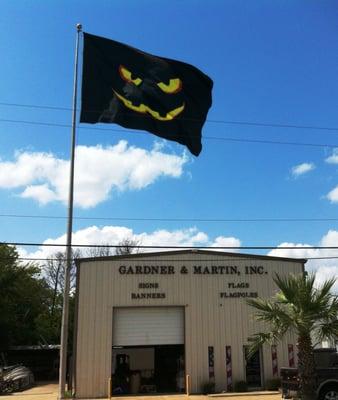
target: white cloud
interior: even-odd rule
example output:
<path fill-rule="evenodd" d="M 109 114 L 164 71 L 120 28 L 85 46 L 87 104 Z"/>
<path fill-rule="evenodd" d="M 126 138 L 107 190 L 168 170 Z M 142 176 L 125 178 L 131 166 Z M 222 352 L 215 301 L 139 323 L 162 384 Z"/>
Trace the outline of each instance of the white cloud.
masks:
<path fill-rule="evenodd" d="M 338 148 L 336 148 L 333 150 L 333 154 L 327 158 L 326 159 L 325 161 L 328 163 L 333 164 L 338 164 Z"/>
<path fill-rule="evenodd" d="M 107 199 L 113 190 L 123 191 L 132 190 L 139 190 L 148 186 L 161 177 L 167 177 L 178 178 L 182 176 L 184 166 L 189 159 L 185 151 L 181 156 L 163 153 L 161 146 L 155 144 L 154 148 L 149 151 L 129 145 L 126 141 L 120 141 L 117 145 L 104 147 L 100 146 L 76 146 L 74 204 L 83 208 L 93 207 Z M 0 188 L 6 189 L 23 188 L 20 197 L 33 199 L 42 204 L 46 204 L 52 201 L 56 201 L 68 204 L 69 161 L 61 159 L 50 153 L 42 153 L 22 152 L 16 154 L 13 162 L 0 162 Z"/>
<path fill-rule="evenodd" d="M 213 240 L 209 238 L 207 234 L 199 230 L 195 227 L 184 229 L 180 229 L 171 231 L 164 229 L 157 230 L 149 233 L 145 232 L 137 233 L 129 228 L 121 226 L 105 226 L 103 227 L 91 226 L 72 233 L 72 244 L 91 245 L 107 245 L 105 244 L 115 245 L 126 239 L 131 239 L 137 241 L 140 245 L 147 246 L 184 246 L 189 247 L 202 246 L 239 246 L 241 242 L 238 238 L 220 236 Z M 47 258 L 59 251 L 65 250 L 61 247 L 53 246 L 47 247 L 42 246 L 36 251 L 29 253 L 23 249 L 18 249 L 22 256 L 34 258 Z M 66 243 L 66 234 L 53 239 L 51 237 L 43 242 L 45 244 L 62 244 Z M 161 251 L 158 249 L 142 249 L 142 251 Z"/>
<path fill-rule="evenodd" d="M 315 169 L 315 165 L 312 163 L 303 163 L 292 167 L 291 172 L 292 176 L 296 178 L 296 177 L 300 177 L 299 176 L 309 172 L 314 169 Z"/>
<path fill-rule="evenodd" d="M 309 249 L 314 245 L 306 244 L 288 243 L 286 242 L 281 244 L 277 247 L 297 247 L 297 249 L 275 249 L 269 252 L 268 255 L 282 257 L 298 258 L 329 257 L 338 257 L 338 249 Z M 316 279 L 318 284 L 322 283 L 326 279 L 338 276 L 338 259 L 326 258 L 328 259 L 310 260 L 306 263 L 306 270 L 312 272 L 316 272 Z M 338 245 L 338 231 L 334 230 L 329 230 L 322 238 L 318 244 L 321 247 L 333 247 Z M 334 290 L 338 293 L 338 280 L 335 285 Z"/>
<path fill-rule="evenodd" d="M 215 238 L 211 238 L 204 232 L 199 230 L 195 227 L 170 231 L 165 229 L 157 230 L 149 233 L 145 232 L 138 233 L 127 227 L 121 226 L 105 226 L 103 227 L 92 226 L 79 230 L 73 233 L 72 240 L 73 244 L 90 245 L 104 245 L 108 244 L 115 245 L 125 239 L 131 239 L 137 241 L 140 245 L 149 246 L 173 246 L 200 247 L 206 246 L 215 247 L 228 246 L 238 247 L 242 245 L 240 239 L 233 237 L 219 236 Z M 337 249 L 310 249 L 314 245 L 303 243 L 298 243 L 284 242 L 279 245 L 277 249 L 270 251 L 268 255 L 273 256 L 291 258 L 336 257 L 338 253 Z M 327 279 L 338 276 L 338 259 L 329 259 L 309 260 L 306 264 L 306 270 L 312 272 L 316 272 L 317 281 L 318 285 Z M 17 248 L 22 257 L 36 258 L 40 258 L 44 259 L 50 257 L 57 252 L 65 249 L 62 247 L 46 247 L 42 246 L 35 251 L 29 252 L 22 248 Z M 324 247 L 337 246 L 338 242 L 338 231 L 334 230 L 329 230 L 319 241 L 318 246 Z M 55 238 L 49 238 L 42 243 L 51 245 L 56 244 L 64 244 L 66 241 L 66 234 Z M 161 251 L 158 249 L 142 249 L 142 252 L 157 251 Z M 295 249 L 281 249 L 281 247 L 298 247 Z M 338 293 L 338 281 L 333 289 Z M 229 252 L 235 252 L 235 249 L 229 249 Z"/>
<path fill-rule="evenodd" d="M 338 186 L 335 187 L 335 188 L 328 193 L 326 197 L 328 198 L 326 199 L 329 199 L 331 203 L 338 203 Z"/>
<path fill-rule="evenodd" d="M 54 191 L 49 188 L 47 184 L 43 184 L 41 185 L 33 185 L 27 186 L 25 190 L 21 193 L 21 197 L 26 198 L 33 198 L 38 199 L 39 203 L 43 205 L 44 205 L 54 200 L 55 196 Z"/>
<path fill-rule="evenodd" d="M 136 239 L 145 245 L 181 246 L 207 246 L 209 243 L 209 239 L 207 235 L 203 232 L 198 231 L 196 227 L 186 229 L 170 231 L 163 229 L 154 231 L 153 233 L 142 233 L 136 236 Z"/>
<path fill-rule="evenodd" d="M 237 247 L 241 246 L 241 241 L 238 239 L 234 237 L 229 237 L 219 236 L 215 238 L 213 244 L 212 242 L 211 247 Z M 240 250 L 236 249 L 228 249 L 230 250 L 224 249 L 226 250 L 220 250 L 223 251 L 236 252 Z"/>
<path fill-rule="evenodd" d="M 338 203 L 338 186 L 337 186 L 329 192 L 326 196 L 327 199 L 332 203 Z M 325 159 L 327 160 L 324 160 L 328 163 L 333 164 L 338 164 L 338 148 L 335 148 L 332 153 L 332 155 Z"/>
<path fill-rule="evenodd" d="M 302 258 L 313 257 L 315 253 L 315 250 L 307 248 L 312 246 L 309 244 L 304 244 L 288 242 L 284 242 L 280 244 L 279 244 L 276 249 L 271 250 L 267 255 L 279 257 L 298 258 Z M 297 249 L 283 249 L 283 247 L 297 247 Z"/>

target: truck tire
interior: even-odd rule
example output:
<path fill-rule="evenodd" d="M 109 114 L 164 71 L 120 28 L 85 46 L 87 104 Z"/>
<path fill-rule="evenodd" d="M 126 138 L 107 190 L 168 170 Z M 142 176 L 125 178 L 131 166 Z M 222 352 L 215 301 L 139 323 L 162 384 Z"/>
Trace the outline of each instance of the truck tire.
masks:
<path fill-rule="evenodd" d="M 325 386 L 320 392 L 319 400 L 338 400 L 338 385 L 332 384 Z"/>

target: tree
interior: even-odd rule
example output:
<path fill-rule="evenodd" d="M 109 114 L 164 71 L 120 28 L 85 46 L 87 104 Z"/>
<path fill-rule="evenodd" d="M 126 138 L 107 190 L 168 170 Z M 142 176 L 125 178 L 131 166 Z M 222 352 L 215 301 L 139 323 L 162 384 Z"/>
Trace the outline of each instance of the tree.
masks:
<path fill-rule="evenodd" d="M 42 315 L 48 314 L 50 303 L 50 291 L 46 282 L 40 275 L 40 269 L 36 264 L 30 263 L 21 263 L 16 248 L 5 244 L 0 244 L 0 345 L 1 349 L 5 349 L 12 345 L 21 345 L 38 344 L 42 340 L 42 333 L 38 321 Z"/>
<path fill-rule="evenodd" d="M 0 243 L 0 351 L 8 349 L 9 346 L 18 345 L 56 344 L 60 343 L 60 333 L 64 279 L 65 255 L 58 252 L 41 267 L 35 263 L 24 263 L 20 261 L 18 253 L 15 247 Z M 74 293 L 76 279 L 75 264 L 73 261 L 71 271 L 70 321 L 68 328 L 72 329 L 75 298 Z M 80 256 L 79 252 L 75 250 L 72 255 L 73 259 Z M 71 346 L 72 335 L 70 334 L 70 345 Z"/>
<path fill-rule="evenodd" d="M 48 314 L 40 316 L 39 323 L 40 328 L 43 332 L 45 340 L 49 343 L 60 343 L 60 336 L 61 324 L 63 301 L 66 260 L 66 256 L 64 252 L 57 252 L 49 258 L 43 268 L 43 274 L 50 290 L 50 306 Z M 69 310 L 70 315 L 69 322 L 69 327 L 70 331 L 69 338 L 70 343 L 72 339 L 72 328 L 73 324 L 72 317 L 74 313 L 76 278 L 76 272 L 75 259 L 81 256 L 81 251 L 76 249 L 72 251 L 72 260 L 70 272 L 70 287 Z"/>
<path fill-rule="evenodd" d="M 338 337 L 338 298 L 330 292 L 335 283 L 335 279 L 326 280 L 320 287 L 315 287 L 315 274 L 304 274 L 296 276 L 290 275 L 285 277 L 275 276 L 274 281 L 280 291 L 272 299 L 264 299 L 260 298 L 247 300 L 248 304 L 256 309 L 255 318 L 267 325 L 267 332 L 257 333 L 250 338 L 251 343 L 249 354 L 250 356 L 265 343 L 275 343 L 281 340 L 287 332 L 293 332 L 297 334 L 298 348 L 298 370 L 302 399 L 309 400 L 315 399 L 315 369 L 313 351 L 313 340 L 319 341 Z"/>
<path fill-rule="evenodd" d="M 64 252 L 57 252 L 48 259 L 46 264 L 43 267 L 44 275 L 49 285 L 54 291 L 56 293 L 63 293 L 64 285 L 64 281 L 66 261 L 66 256 Z M 75 259 L 81 257 L 81 253 L 80 250 L 72 250 L 72 260 L 70 272 L 70 290 L 73 291 L 76 285 L 76 274 Z"/>
<path fill-rule="evenodd" d="M 88 248 L 85 253 L 86 256 L 92 258 L 97 257 L 101 257 L 110 256 L 114 254 L 114 248 L 109 245 L 109 243 L 105 243 L 104 245 L 98 246 Z"/>
<path fill-rule="evenodd" d="M 64 252 L 57 252 L 51 256 L 43 267 L 44 276 L 50 288 L 53 292 L 52 298 L 51 313 L 52 317 L 56 313 L 58 304 L 62 306 L 62 299 L 64 284 L 64 280 L 66 260 Z M 125 238 L 118 243 L 118 247 L 114 251 L 114 247 L 107 243 L 101 246 L 93 247 L 88 248 L 84 253 L 77 249 L 72 251 L 72 263 L 70 273 L 70 293 L 74 292 L 76 284 L 76 272 L 75 259 L 85 256 L 86 257 L 102 257 L 114 255 L 122 255 L 131 254 L 138 251 L 139 241 L 131 239 Z"/>
<path fill-rule="evenodd" d="M 103 257 L 107 256 L 118 255 L 118 256 L 131 254 L 139 252 L 140 241 L 133 239 L 129 238 L 125 238 L 118 242 L 117 247 L 112 246 L 108 242 L 100 246 L 96 246 L 88 248 L 84 254 L 88 257 Z"/>
<path fill-rule="evenodd" d="M 135 239 L 131 239 L 125 238 L 118 243 L 118 247 L 116 247 L 115 254 L 118 255 L 126 255 L 136 253 L 140 252 L 139 251 L 140 241 L 139 241 Z"/>

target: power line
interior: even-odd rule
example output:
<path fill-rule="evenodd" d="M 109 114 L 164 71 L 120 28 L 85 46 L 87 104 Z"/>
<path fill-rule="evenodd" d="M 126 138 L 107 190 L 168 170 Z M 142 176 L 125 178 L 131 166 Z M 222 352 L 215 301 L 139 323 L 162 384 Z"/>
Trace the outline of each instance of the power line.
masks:
<path fill-rule="evenodd" d="M 338 132 L 338 127 L 329 127 L 308 125 L 288 124 L 267 123 L 263 122 L 242 121 L 226 120 L 219 120 L 207 119 L 206 122 L 210 123 L 214 123 L 234 125 L 256 126 L 263 127 L 290 128 L 295 129 L 321 130 Z M 0 105 L 5 106 L 41 109 L 53 110 L 66 111 L 72 111 L 72 109 L 68 107 L 64 107 L 43 105 L 24 104 L 16 103 L 12 103 L 0 102 Z M 85 110 L 91 112 L 97 112 L 101 110 Z M 79 108 L 77 111 L 81 111 Z"/>
<path fill-rule="evenodd" d="M 338 144 L 309 143 L 299 142 L 276 141 L 270 140 L 248 139 L 242 139 L 229 137 L 209 136 L 203 136 L 203 139 L 210 140 L 222 141 L 240 143 L 270 144 L 282 145 L 303 146 L 325 148 L 338 148 Z M 23 124 L 43 126 L 65 128 L 71 128 L 71 124 L 65 124 L 46 122 L 32 121 L 22 120 L 0 119 L 0 122 L 11 123 L 18 123 Z M 131 133 L 135 134 L 135 130 L 131 130 L 125 129 L 125 130 L 110 128 L 89 127 L 81 126 L 76 127 L 81 130 L 90 130 L 110 132 L 125 133 Z M 139 131 L 137 134 L 149 135 L 147 132 Z"/>
<path fill-rule="evenodd" d="M 223 250 L 231 249 L 234 250 L 301 250 L 307 249 L 306 250 L 312 249 L 310 250 L 334 250 L 338 249 L 338 246 L 306 246 L 302 247 L 292 246 L 202 246 L 204 245 L 196 246 L 189 246 L 167 245 L 128 245 L 129 248 L 144 249 L 192 249 Z M 29 246 L 52 247 L 67 247 L 67 244 L 54 243 L 56 244 L 49 243 L 27 242 L 2 242 L 2 244 L 13 246 Z M 107 244 L 72 244 L 72 247 L 83 248 L 125 248 L 126 246 L 122 244 L 115 245 Z"/>
<path fill-rule="evenodd" d="M 42 258 L 34 257 L 17 257 L 16 260 L 25 261 L 59 261 L 61 260 L 51 257 Z M 196 259 L 186 259 L 188 258 L 180 259 L 177 258 L 173 259 L 165 259 L 161 257 L 161 262 L 188 262 L 192 261 L 196 262 Z M 246 257 L 238 257 L 236 256 L 232 258 L 223 258 L 222 256 L 222 261 L 227 262 L 232 262 L 235 260 L 246 261 L 250 258 L 251 254 Z M 307 260 L 317 260 L 334 259 L 338 259 L 338 256 L 330 256 L 328 257 L 306 257 Z M 145 253 L 133 253 L 128 256 L 136 256 L 136 258 L 139 254 L 143 254 L 142 255 L 142 261 L 147 262 L 157 262 L 160 260 L 154 260 L 154 258 L 148 259 L 143 256 Z M 215 259 L 198 259 L 198 262 L 215 262 Z M 0 257 L 0 261 L 14 260 L 10 257 L 9 257 Z M 295 257 L 295 259 L 303 260 L 303 258 L 299 258 Z M 61 261 L 67 261 L 64 257 Z M 96 258 L 91 256 L 87 258 Z M 270 257 L 265 255 L 262 257 Z M 98 258 L 102 258 L 102 256 L 98 256 Z M 106 256 L 111 257 L 116 255 Z M 83 257 L 86 258 L 88 257 Z"/>
<path fill-rule="evenodd" d="M 72 108 L 68 107 L 52 106 L 47 105 L 31 104 L 10 103 L 5 102 L 0 102 L 0 105 L 3 106 L 15 107 L 39 109 L 51 110 L 62 111 L 72 111 Z"/>
<path fill-rule="evenodd" d="M 230 138 L 218 137 L 204 136 L 204 139 L 213 140 L 218 140 L 231 142 L 246 143 L 267 144 L 285 145 L 300 146 L 318 147 L 323 148 L 332 148 L 334 149 L 338 147 L 338 144 L 331 145 L 329 144 L 320 144 L 312 143 L 296 142 L 276 141 L 268 140 L 246 139 Z"/>
<path fill-rule="evenodd" d="M 143 222 L 150 221 L 181 222 L 252 222 L 334 222 L 338 221 L 338 218 L 242 218 L 238 219 L 232 218 L 176 218 L 178 217 L 171 218 L 143 217 L 145 218 L 137 217 L 84 217 L 74 216 L 73 219 L 76 220 L 92 220 L 115 221 L 139 221 Z M 44 215 L 36 215 L 14 214 L 0 214 L 0 217 L 7 218 L 18 218 L 41 219 L 61 219 L 63 220 L 68 218 L 66 216 Z"/>

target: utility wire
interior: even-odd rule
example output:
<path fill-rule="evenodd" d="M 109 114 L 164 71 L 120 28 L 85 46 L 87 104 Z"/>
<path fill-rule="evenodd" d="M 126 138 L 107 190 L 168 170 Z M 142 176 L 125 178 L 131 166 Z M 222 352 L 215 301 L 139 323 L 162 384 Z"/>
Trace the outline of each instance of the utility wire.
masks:
<path fill-rule="evenodd" d="M 279 141 L 268 140 L 250 139 L 241 139 L 229 137 L 228 138 L 216 136 L 203 136 L 203 139 L 210 140 L 216 140 L 230 142 L 246 143 L 267 144 L 287 145 L 298 146 L 304 146 L 326 148 L 338 148 L 338 144 L 332 144 L 295 142 Z M 0 122 L 11 123 L 15 123 L 33 125 L 45 126 L 52 127 L 71 128 L 71 124 L 65 124 L 46 122 L 20 120 L 4 119 L 0 119 Z M 81 126 L 76 127 L 82 130 L 89 130 L 124 133 L 126 132 L 135 134 L 135 130 L 125 130 L 109 128 L 89 127 Z M 147 132 L 139 131 L 136 134 L 149 135 Z"/>
<path fill-rule="evenodd" d="M 76 220 L 92 220 L 115 221 L 154 221 L 177 222 L 221 222 L 219 223 L 226 222 L 334 222 L 338 221 L 338 218 L 243 218 L 237 219 L 233 218 L 229 219 L 225 218 L 170 218 L 144 217 L 145 218 L 136 217 L 84 217 L 74 216 L 73 219 Z M 0 217 L 5 218 L 17 218 L 40 219 L 57 219 L 55 220 L 63 219 L 61 220 L 67 219 L 67 216 L 43 215 L 36 215 L 14 214 L 0 214 Z"/>
<path fill-rule="evenodd" d="M 242 250 L 246 249 L 247 250 L 272 250 L 276 249 L 281 250 L 301 250 L 316 249 L 337 250 L 338 246 L 305 246 L 301 247 L 293 246 L 201 246 L 188 246 L 166 245 L 128 245 L 129 248 L 144 249 L 191 249 L 226 250 L 224 249 Z M 54 243 L 56 244 L 49 243 L 27 242 L 0 242 L 3 244 L 14 246 L 30 246 L 53 247 L 67 247 L 67 244 Z M 96 244 L 72 244 L 72 247 L 85 248 L 125 248 L 125 245 Z"/>
<path fill-rule="evenodd" d="M 217 120 L 207 119 L 206 122 L 210 123 L 214 123 L 236 125 L 255 126 L 266 127 L 287 128 L 298 129 L 321 130 L 330 131 L 334 131 L 338 133 L 338 127 L 333 127 L 315 126 L 309 125 L 287 124 L 268 123 L 262 122 L 243 121 L 223 120 Z M 4 106 L 17 107 L 28 108 L 43 109 L 65 111 L 72 111 L 72 109 L 67 107 L 63 107 L 43 105 L 24 104 L 0 102 L 0 105 Z M 91 112 L 97 112 L 100 110 L 85 110 Z M 81 111 L 79 108 L 77 111 Z"/>
<path fill-rule="evenodd" d="M 191 261 L 196 262 L 215 262 L 215 259 L 183 259 L 173 258 L 169 259 L 165 259 L 161 257 L 161 260 L 147 259 L 143 255 L 147 253 L 132 253 L 127 256 L 136 256 L 142 254 L 142 262 L 174 262 L 172 261 L 179 262 L 187 262 Z M 17 257 L 16 260 L 25 261 L 64 261 L 67 259 L 63 258 L 60 260 L 52 256 L 44 258 L 30 257 Z M 241 261 L 246 261 L 253 255 L 249 254 L 247 257 L 238 257 L 236 256 L 232 258 L 221 258 L 221 262 L 232 262 L 240 260 Z M 338 259 L 338 256 L 331 256 L 329 257 L 306 257 L 306 260 L 317 260 L 334 259 Z M 0 261 L 4 261 L 13 260 L 13 258 L 9 257 L 0 257 Z M 85 256 L 82 258 L 95 258 L 91 256 Z M 273 258 L 275 256 L 268 256 L 264 255 L 261 257 L 269 257 Z M 303 258 L 291 257 L 296 259 L 303 260 Z M 116 255 L 110 255 L 109 257 L 115 257 L 113 256 L 119 257 Z M 101 258 L 106 256 L 98 256 L 97 258 Z M 258 256 L 254 254 L 255 258 Z M 277 258 L 283 258 L 282 256 Z M 81 257 L 77 259 L 81 259 Z"/>

